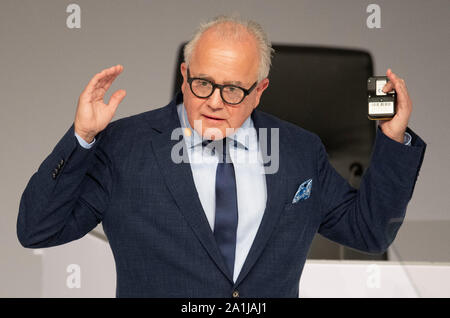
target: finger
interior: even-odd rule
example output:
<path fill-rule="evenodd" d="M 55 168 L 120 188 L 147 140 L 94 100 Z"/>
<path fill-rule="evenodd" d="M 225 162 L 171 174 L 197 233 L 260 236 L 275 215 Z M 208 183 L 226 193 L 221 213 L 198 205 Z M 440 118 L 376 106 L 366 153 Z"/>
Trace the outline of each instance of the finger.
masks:
<path fill-rule="evenodd" d="M 407 91 L 406 84 L 403 79 L 400 79 L 397 84 L 396 87 L 396 91 L 398 91 L 398 94 L 407 95 L 408 95 Z"/>
<path fill-rule="evenodd" d="M 395 88 L 399 83 L 401 79 L 394 73 L 393 73 L 391 69 L 389 68 L 386 73 L 386 74 L 389 79 L 389 81 L 391 81 L 394 85 Z"/>
<path fill-rule="evenodd" d="M 392 85 L 396 92 L 399 99 L 400 100 L 402 100 L 408 97 L 408 94 L 406 89 L 406 85 L 403 79 L 399 78 L 398 76 L 393 73 L 391 73 L 392 83 Z"/>
<path fill-rule="evenodd" d="M 409 95 L 407 90 L 405 81 L 394 73 L 393 73 L 391 69 L 388 69 L 386 73 L 386 74 L 392 83 L 391 85 L 392 85 L 395 90 L 397 94 L 397 102 L 398 110 L 400 113 L 405 110 L 406 111 L 407 109 L 410 113 L 410 108 L 413 108 L 412 107 Z"/>
<path fill-rule="evenodd" d="M 406 86 L 404 80 L 399 77 L 389 68 L 386 73 L 386 74 L 389 79 L 389 80 L 383 89 L 384 92 L 387 92 L 393 89 L 399 94 L 406 93 Z"/>
<path fill-rule="evenodd" d="M 96 73 L 91 79 L 86 86 L 83 93 L 91 94 L 95 88 L 95 87 L 99 81 L 103 76 L 102 72 L 98 72 L 100 73 Z"/>
<path fill-rule="evenodd" d="M 88 101 L 98 101 L 103 100 L 107 90 L 111 85 L 116 76 L 123 70 L 123 66 L 117 65 L 110 68 L 102 70 L 101 72 L 96 74 L 91 80 L 83 92 L 81 98 L 82 98 Z"/>
<path fill-rule="evenodd" d="M 411 107 L 411 103 L 410 98 L 405 85 L 403 83 L 398 85 L 398 88 L 396 88 L 397 94 L 397 99 L 399 108 L 401 109 L 405 108 L 406 109 Z"/>
<path fill-rule="evenodd" d="M 105 77 L 105 82 L 103 84 L 103 88 L 106 92 L 108 90 L 114 81 L 120 74 L 122 72 L 123 68 L 121 69 L 120 69 L 115 73 L 111 75 L 106 78 Z"/>
<path fill-rule="evenodd" d="M 95 88 L 104 88 L 105 84 L 113 80 L 120 74 L 123 69 L 123 67 L 119 67 L 119 65 L 118 65 L 111 68 L 104 70 L 105 72 L 103 77 L 99 79 L 100 80 L 96 83 Z"/>
<path fill-rule="evenodd" d="M 387 93 L 388 92 L 392 91 L 393 87 L 394 89 L 394 84 L 392 82 L 388 81 L 384 86 L 383 88 L 383 92 Z"/>
<path fill-rule="evenodd" d="M 99 82 L 100 82 L 104 81 L 105 77 L 107 77 L 115 73 L 116 69 L 119 65 L 118 65 L 105 69 L 98 73 L 94 75 L 90 81 L 87 85 L 85 89 L 85 92 L 90 93 L 92 93 L 94 89 L 98 88 Z"/>
<path fill-rule="evenodd" d="M 115 92 L 112 95 L 108 104 L 108 108 L 111 108 L 111 112 L 114 114 L 118 106 L 125 97 L 126 95 L 126 91 L 122 89 L 120 89 Z"/>
<path fill-rule="evenodd" d="M 386 74 L 389 78 L 390 74 L 391 72 L 392 74 L 392 71 L 389 67 L 386 72 Z"/>

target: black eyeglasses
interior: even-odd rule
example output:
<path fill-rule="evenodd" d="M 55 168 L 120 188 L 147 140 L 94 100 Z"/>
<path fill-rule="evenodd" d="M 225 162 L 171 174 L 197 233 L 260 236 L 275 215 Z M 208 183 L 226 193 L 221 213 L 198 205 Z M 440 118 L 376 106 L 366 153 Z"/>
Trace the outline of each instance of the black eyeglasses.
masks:
<path fill-rule="evenodd" d="M 216 88 L 220 88 L 220 94 L 223 101 L 228 104 L 236 105 L 242 102 L 246 96 L 250 94 L 257 84 L 256 82 L 248 89 L 243 88 L 235 85 L 220 85 L 213 82 L 209 80 L 202 78 L 192 78 L 188 67 L 187 72 L 188 77 L 187 81 L 189 84 L 192 92 L 196 97 L 203 98 L 207 98 L 212 95 Z"/>

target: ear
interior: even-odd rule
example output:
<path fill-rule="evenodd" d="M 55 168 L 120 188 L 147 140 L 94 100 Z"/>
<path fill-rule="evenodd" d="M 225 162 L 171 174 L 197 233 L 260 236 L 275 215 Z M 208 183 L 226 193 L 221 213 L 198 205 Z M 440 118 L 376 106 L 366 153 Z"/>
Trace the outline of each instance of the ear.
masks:
<path fill-rule="evenodd" d="M 255 107 L 253 108 L 256 108 L 259 104 L 262 93 L 266 90 L 269 85 L 269 80 L 270 79 L 266 78 L 259 83 L 255 89 L 256 91 L 255 103 Z"/>
<path fill-rule="evenodd" d="M 180 71 L 183 77 L 183 81 L 181 87 L 181 91 L 184 93 L 185 86 L 187 82 L 187 66 L 185 62 L 182 62 L 180 66 Z"/>

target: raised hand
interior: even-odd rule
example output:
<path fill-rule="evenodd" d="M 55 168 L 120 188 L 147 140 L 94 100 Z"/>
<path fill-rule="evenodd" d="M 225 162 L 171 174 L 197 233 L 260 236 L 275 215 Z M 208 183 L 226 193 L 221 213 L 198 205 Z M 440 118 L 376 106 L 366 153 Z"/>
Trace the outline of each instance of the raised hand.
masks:
<path fill-rule="evenodd" d="M 126 95 L 126 90 L 120 89 L 114 92 L 111 97 L 108 104 L 103 103 L 105 94 L 115 79 L 123 70 L 123 65 L 116 65 L 100 72 L 94 75 L 81 94 L 79 98 L 74 124 L 75 132 L 87 142 L 91 143 L 96 135 L 106 127 L 112 119 L 118 106 Z"/>
<path fill-rule="evenodd" d="M 384 121 L 378 121 L 380 127 L 385 135 L 403 144 L 404 139 L 404 135 L 407 127 L 412 110 L 412 102 L 410 98 L 407 90 L 405 81 L 401 78 L 394 74 L 391 69 L 388 69 L 386 73 L 390 81 L 386 83 L 383 89 L 384 92 L 388 92 L 395 88 L 397 95 L 397 104 L 396 115 L 392 119 Z"/>

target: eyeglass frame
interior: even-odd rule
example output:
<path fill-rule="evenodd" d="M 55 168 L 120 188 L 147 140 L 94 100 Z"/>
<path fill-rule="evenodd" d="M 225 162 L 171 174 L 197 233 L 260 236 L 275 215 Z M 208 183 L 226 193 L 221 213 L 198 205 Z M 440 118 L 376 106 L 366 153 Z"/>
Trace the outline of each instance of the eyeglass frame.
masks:
<path fill-rule="evenodd" d="M 254 89 L 257 86 L 258 82 L 257 80 L 249 89 L 246 89 L 242 87 L 236 85 L 228 84 L 223 85 L 214 83 L 213 81 L 204 78 L 196 77 L 191 77 L 189 68 L 187 68 L 187 81 L 191 90 L 191 91 L 196 97 L 205 99 L 210 97 L 215 91 L 216 88 L 219 88 L 221 99 L 226 103 L 230 105 L 237 105 L 243 102 L 243 101 Z M 230 103 L 224 99 L 223 94 L 223 89 L 226 87 L 232 87 L 240 89 L 244 92 L 244 94 L 242 98 L 239 102 L 235 103 Z M 195 80 L 200 80 L 205 81 L 211 84 L 212 88 L 211 92 L 208 96 L 202 97 L 203 96 L 198 96 L 194 91 L 192 87 L 192 82 Z"/>

